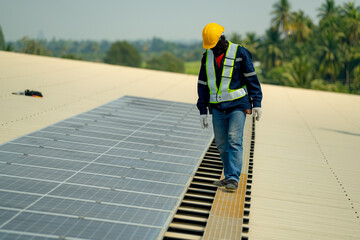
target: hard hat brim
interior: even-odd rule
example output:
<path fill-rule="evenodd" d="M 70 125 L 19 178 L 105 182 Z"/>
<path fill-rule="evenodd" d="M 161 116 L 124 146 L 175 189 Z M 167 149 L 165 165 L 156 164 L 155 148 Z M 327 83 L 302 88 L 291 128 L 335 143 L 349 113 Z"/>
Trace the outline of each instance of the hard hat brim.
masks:
<path fill-rule="evenodd" d="M 205 49 L 209 49 L 213 48 L 217 45 L 217 41 L 215 44 L 208 45 L 204 43 L 204 40 L 203 43 L 203 48 Z"/>

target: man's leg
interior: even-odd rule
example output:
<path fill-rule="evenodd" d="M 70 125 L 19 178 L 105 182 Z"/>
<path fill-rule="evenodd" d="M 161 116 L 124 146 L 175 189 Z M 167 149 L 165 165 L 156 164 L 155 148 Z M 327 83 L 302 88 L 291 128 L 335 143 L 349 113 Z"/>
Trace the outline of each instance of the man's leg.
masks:
<path fill-rule="evenodd" d="M 219 150 L 221 159 L 223 163 L 225 179 L 229 178 L 228 177 L 229 154 L 228 153 L 228 121 L 227 114 L 219 111 L 215 109 L 214 108 L 212 113 L 213 117 L 213 126 L 215 138 L 215 142 L 218 149 Z"/>
<path fill-rule="evenodd" d="M 240 110 L 233 110 L 229 115 L 229 121 L 228 144 L 228 159 L 227 169 L 228 167 L 227 176 L 228 180 L 232 179 L 239 183 L 239 180 L 242 168 L 243 158 L 243 132 L 246 118 L 246 114 Z"/>

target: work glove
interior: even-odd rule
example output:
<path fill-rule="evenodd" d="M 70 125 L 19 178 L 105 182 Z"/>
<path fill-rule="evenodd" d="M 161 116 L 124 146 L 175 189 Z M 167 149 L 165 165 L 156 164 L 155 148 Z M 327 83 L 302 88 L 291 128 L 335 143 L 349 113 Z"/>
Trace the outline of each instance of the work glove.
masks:
<path fill-rule="evenodd" d="M 200 114 L 200 119 L 201 125 L 203 129 L 208 128 L 209 125 L 207 119 L 207 114 L 202 114 L 201 116 Z"/>
<path fill-rule="evenodd" d="M 254 107 L 253 110 L 253 116 L 256 117 L 256 120 L 259 121 L 261 117 L 262 113 L 262 109 L 259 107 Z"/>

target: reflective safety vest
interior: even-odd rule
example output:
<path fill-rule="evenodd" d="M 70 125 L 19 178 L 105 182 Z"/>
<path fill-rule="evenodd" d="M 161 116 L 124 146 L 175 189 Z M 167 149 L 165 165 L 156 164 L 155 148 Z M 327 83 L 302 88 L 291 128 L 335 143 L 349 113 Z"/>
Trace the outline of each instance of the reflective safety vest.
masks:
<path fill-rule="evenodd" d="M 210 103 L 217 103 L 234 100 L 243 97 L 247 94 L 245 89 L 246 85 L 238 89 L 229 89 L 233 73 L 234 66 L 237 48 L 239 46 L 230 42 L 226 53 L 222 71 L 221 80 L 219 88 L 217 87 L 216 82 L 216 76 L 214 62 L 214 56 L 212 50 L 207 50 L 206 62 L 207 84 L 209 88 L 210 92 Z"/>

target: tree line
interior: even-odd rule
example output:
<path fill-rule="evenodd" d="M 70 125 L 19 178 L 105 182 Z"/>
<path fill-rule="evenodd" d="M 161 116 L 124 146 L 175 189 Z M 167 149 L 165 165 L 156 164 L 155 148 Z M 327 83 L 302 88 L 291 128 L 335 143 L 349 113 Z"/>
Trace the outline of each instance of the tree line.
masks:
<path fill-rule="evenodd" d="M 291 7 L 288 0 L 280 0 L 273 5 L 271 24 L 263 37 L 258 37 L 252 33 L 248 33 L 243 40 L 240 35 L 234 34 L 233 39 L 241 43 L 251 51 L 255 61 L 259 61 L 261 65 L 260 71 L 264 82 L 282 85 L 352 93 L 360 94 L 360 7 L 351 1 L 339 6 L 336 5 L 334 0 L 325 0 L 317 9 L 318 16 L 320 20 L 317 25 L 302 11 L 291 11 Z"/>
<path fill-rule="evenodd" d="M 351 1 L 337 6 L 334 0 L 325 0 L 317 9 L 319 20 L 317 25 L 302 10 L 292 11 L 288 0 L 280 0 L 274 4 L 271 12 L 272 20 L 264 35 L 258 36 L 254 33 L 248 32 L 244 37 L 240 34 L 233 32 L 226 36 L 230 41 L 243 45 L 251 52 L 260 81 L 266 83 L 289 86 L 360 94 L 360 7 Z M 203 52 L 201 40 L 191 43 L 179 43 L 166 41 L 155 37 L 149 40 L 127 41 L 91 41 L 53 40 L 49 41 L 32 39 L 25 37 L 17 41 L 6 44 L 0 26 L 0 49 L 4 50 L 98 62 L 176 72 L 184 73 L 187 63 L 196 62 L 195 69 L 200 68 L 200 60 Z"/>
<path fill-rule="evenodd" d="M 155 37 L 149 40 L 125 41 L 119 41 L 111 42 L 106 40 L 100 41 L 95 41 L 87 40 L 79 41 L 58 39 L 53 39 L 49 41 L 44 39 L 32 39 L 26 36 L 14 42 L 10 42 L 6 45 L 5 40 L 1 41 L 2 32 L 0 26 L 0 50 L 4 50 L 32 54 L 72 59 L 98 62 L 102 62 L 119 65 L 135 67 L 141 67 L 158 70 L 185 73 L 185 61 L 194 61 L 199 59 L 202 54 L 201 42 L 183 44 L 166 41 Z"/>

